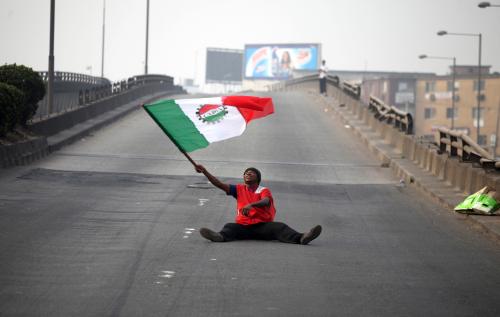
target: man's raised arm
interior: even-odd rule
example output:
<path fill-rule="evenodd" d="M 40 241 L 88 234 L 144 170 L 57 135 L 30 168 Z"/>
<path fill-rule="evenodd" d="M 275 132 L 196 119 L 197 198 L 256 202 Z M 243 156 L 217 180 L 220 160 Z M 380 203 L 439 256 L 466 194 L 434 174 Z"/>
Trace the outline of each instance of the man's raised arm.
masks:
<path fill-rule="evenodd" d="M 221 181 L 207 171 L 203 165 L 201 165 L 197 164 L 195 167 L 196 172 L 201 173 L 203 173 L 212 184 L 217 187 L 224 191 L 226 194 L 229 193 L 229 185 L 221 182 Z"/>

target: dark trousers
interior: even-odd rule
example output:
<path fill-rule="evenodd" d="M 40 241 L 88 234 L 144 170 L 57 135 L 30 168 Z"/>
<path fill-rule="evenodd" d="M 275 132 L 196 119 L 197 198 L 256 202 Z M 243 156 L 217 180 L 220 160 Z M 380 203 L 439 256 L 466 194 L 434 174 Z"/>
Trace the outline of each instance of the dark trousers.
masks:
<path fill-rule="evenodd" d="M 287 243 L 300 243 L 300 239 L 302 235 L 284 223 L 278 222 L 267 222 L 250 225 L 243 225 L 235 223 L 227 223 L 220 232 L 225 241 L 244 240 L 252 239 L 253 240 L 278 240 Z"/>
<path fill-rule="evenodd" d="M 322 78 L 319 79 L 320 87 L 320 93 L 322 94 L 326 94 L 326 77 Z"/>

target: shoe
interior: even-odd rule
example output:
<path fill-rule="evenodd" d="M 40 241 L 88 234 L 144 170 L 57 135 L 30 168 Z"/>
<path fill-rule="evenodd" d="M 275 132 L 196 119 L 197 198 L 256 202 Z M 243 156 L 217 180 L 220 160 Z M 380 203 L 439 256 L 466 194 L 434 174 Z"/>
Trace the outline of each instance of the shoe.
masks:
<path fill-rule="evenodd" d="M 306 245 L 319 236 L 322 230 L 322 226 L 318 225 L 314 227 L 308 232 L 303 234 L 300 240 L 300 244 L 305 245 Z"/>
<path fill-rule="evenodd" d="M 219 233 L 214 231 L 207 228 L 201 228 L 200 231 L 201 236 L 208 240 L 215 242 L 224 242 L 224 237 Z"/>

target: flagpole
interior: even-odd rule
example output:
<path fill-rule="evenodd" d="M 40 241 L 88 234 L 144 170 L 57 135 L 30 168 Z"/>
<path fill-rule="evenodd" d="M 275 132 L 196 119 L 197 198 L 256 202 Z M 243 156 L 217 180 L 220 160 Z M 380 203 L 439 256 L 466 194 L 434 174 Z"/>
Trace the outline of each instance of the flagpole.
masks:
<path fill-rule="evenodd" d="M 195 167 L 197 166 L 196 162 L 188 155 L 188 153 L 182 150 L 180 150 L 185 156 L 193 165 Z"/>
<path fill-rule="evenodd" d="M 169 138 L 176 146 L 179 150 L 189 161 L 196 169 L 197 164 L 196 163 L 189 155 L 189 154 L 180 148 L 177 144 L 164 129 L 165 134 L 169 137 Z M 152 116 L 145 106 L 145 104 L 142 104 L 141 106 L 152 118 L 155 122 L 161 126 L 157 121 L 154 116 Z"/>

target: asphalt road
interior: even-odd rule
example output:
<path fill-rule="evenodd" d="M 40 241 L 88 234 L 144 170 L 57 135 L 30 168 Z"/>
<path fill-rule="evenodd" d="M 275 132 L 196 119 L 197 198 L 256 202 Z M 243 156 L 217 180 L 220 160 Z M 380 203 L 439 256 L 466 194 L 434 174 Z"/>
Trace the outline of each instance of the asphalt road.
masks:
<path fill-rule="evenodd" d="M 276 220 L 285 222 L 299 231 L 304 231 L 317 224 L 323 225 L 323 234 L 308 246 L 259 241 L 212 243 L 200 237 L 198 229 L 205 226 L 216 229 L 233 220 L 235 201 L 210 185 L 200 176 L 147 116 L 140 110 L 32 165 L 0 171 L 0 316 L 500 316 L 500 247 L 466 225 L 462 219 L 439 207 L 410 188 L 402 186 L 337 119 L 323 109 L 313 95 L 294 93 L 272 93 L 276 110 L 274 115 L 251 123 L 243 136 L 222 142 L 192 153 L 193 158 L 226 182 L 239 182 L 245 167 L 254 166 L 262 170 L 263 184 L 272 190 L 278 211 Z"/>

